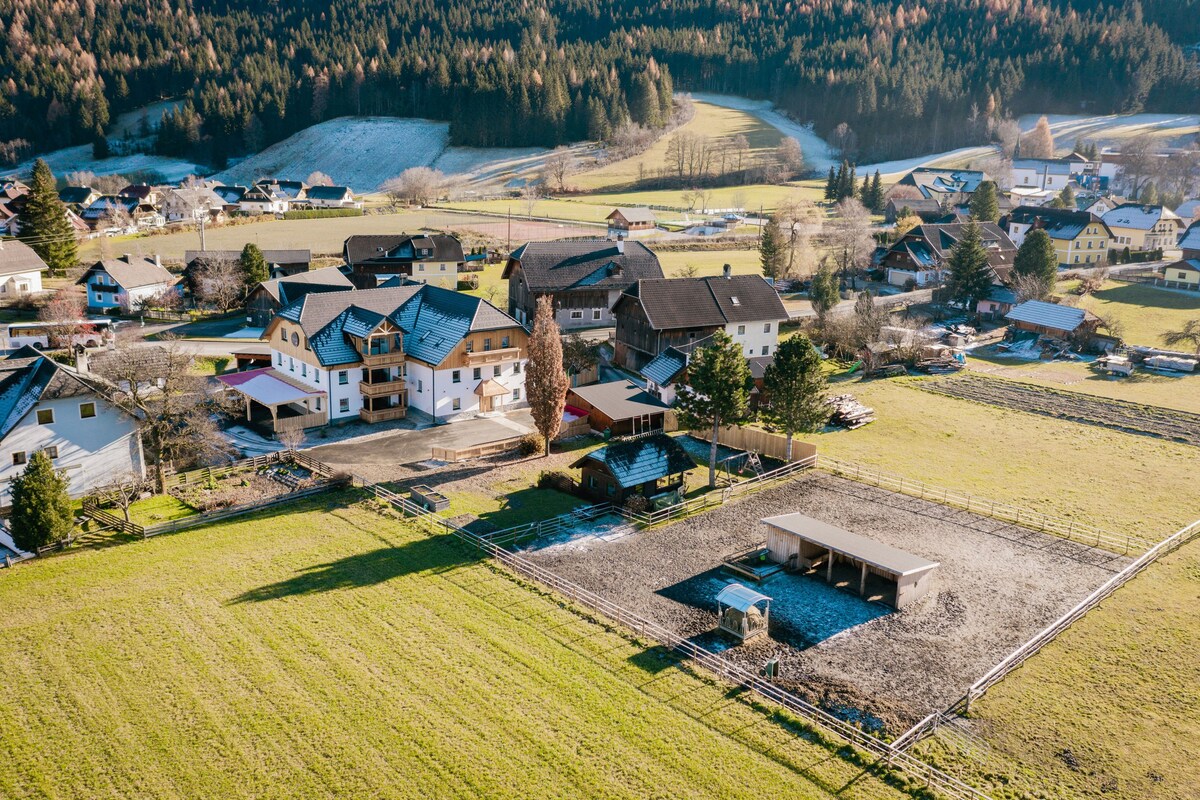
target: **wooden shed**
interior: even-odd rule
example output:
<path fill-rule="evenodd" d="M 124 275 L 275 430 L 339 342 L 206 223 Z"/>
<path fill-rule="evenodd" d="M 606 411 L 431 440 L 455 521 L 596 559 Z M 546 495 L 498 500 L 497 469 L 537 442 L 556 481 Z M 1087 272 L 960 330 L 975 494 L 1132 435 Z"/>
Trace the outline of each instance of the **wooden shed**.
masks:
<path fill-rule="evenodd" d="M 584 411 L 588 416 L 592 429 L 601 432 L 607 432 L 614 436 L 635 435 L 664 430 L 668 406 L 639 386 L 627 380 L 608 382 L 573 388 L 568 391 L 566 403 Z"/>
<path fill-rule="evenodd" d="M 679 490 L 683 487 L 685 473 L 695 468 L 695 462 L 679 442 L 663 433 L 628 441 L 614 442 L 589 453 L 573 463 L 571 467 L 581 469 L 581 488 L 596 499 L 622 503 L 632 494 L 640 494 L 649 498 L 666 491 Z"/>
<path fill-rule="evenodd" d="M 762 519 L 767 531 L 766 546 L 773 560 L 802 572 L 823 573 L 826 580 L 836 586 L 854 591 L 869 600 L 878 600 L 901 610 L 927 593 L 931 585 L 933 572 L 939 564 L 867 537 L 852 533 L 799 513 L 793 513 Z"/>

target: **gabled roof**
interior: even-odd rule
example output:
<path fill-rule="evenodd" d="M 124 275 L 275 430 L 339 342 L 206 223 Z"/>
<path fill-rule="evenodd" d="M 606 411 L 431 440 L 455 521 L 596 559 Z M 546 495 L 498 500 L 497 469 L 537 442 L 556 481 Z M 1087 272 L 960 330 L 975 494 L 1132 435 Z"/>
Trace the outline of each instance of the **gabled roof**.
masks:
<path fill-rule="evenodd" d="M 1031 300 L 1017 306 L 1005 315 L 1008 319 L 1042 327 L 1069 332 L 1076 330 L 1085 320 L 1086 314 L 1083 309 L 1042 301 Z"/>
<path fill-rule="evenodd" d="M 649 208 L 639 207 L 618 207 L 607 216 L 606 219 L 612 219 L 618 215 L 630 222 L 648 222 L 652 223 L 656 221 L 655 215 Z"/>
<path fill-rule="evenodd" d="M 732 275 L 695 278 L 641 280 L 627 290 L 625 295 L 638 298 L 652 327 L 657 330 L 718 326 L 742 322 L 782 320 L 789 316 L 775 289 L 759 275 Z"/>
<path fill-rule="evenodd" d="M 136 198 L 140 201 L 146 201 L 154 192 L 154 188 L 145 184 L 130 184 L 118 191 L 119 196 Z"/>
<path fill-rule="evenodd" d="M 247 190 L 247 187 L 218 185 L 213 188 L 213 192 L 227 204 L 233 204 L 238 203 Z"/>
<path fill-rule="evenodd" d="M 1167 270 L 1172 269 L 1181 270 L 1200 271 L 1200 258 L 1189 258 L 1167 264 L 1162 267 L 1162 272 L 1165 276 Z"/>
<path fill-rule="evenodd" d="M 0 362 L 0 440 L 7 435 L 41 399 L 71 397 L 97 393 L 95 389 L 71 370 L 60 365 L 34 348 L 27 346 L 18 350 Z"/>
<path fill-rule="evenodd" d="M 1022 224 L 1045 230 L 1052 239 L 1063 241 L 1074 241 L 1089 225 L 1098 224 L 1104 226 L 1106 236 L 1111 237 L 1111 232 L 1103 219 L 1089 212 L 1033 206 L 1019 206 L 1011 211 L 1006 218 L 1007 225 Z"/>
<path fill-rule="evenodd" d="M 1192 199 L 1186 201 L 1175 209 L 1175 214 L 1186 222 L 1193 221 L 1200 213 L 1200 199 Z"/>
<path fill-rule="evenodd" d="M 1012 161 L 1012 169 L 1034 170 L 1040 174 L 1059 175 L 1070 175 L 1072 171 L 1082 166 L 1081 162 L 1064 159 L 1050 159 L 1020 158 Z"/>
<path fill-rule="evenodd" d="M 309 264 L 311 260 L 311 251 L 307 249 L 277 249 L 261 251 L 267 264 Z M 184 263 L 190 266 L 196 259 L 205 258 L 220 261 L 240 261 L 241 250 L 186 250 L 184 258 Z"/>
<path fill-rule="evenodd" d="M 971 194 L 978 188 L 979 184 L 988 178 L 984 172 L 972 170 L 958 170 L 921 167 L 913 170 L 900 179 L 899 184 L 913 186 L 919 189 L 924 197 L 932 198 L 942 194 Z"/>
<path fill-rule="evenodd" d="M 280 311 L 276 318 L 299 323 L 320 363 L 324 365 L 354 363 L 360 358 L 346 339 L 346 334 L 361 336 L 366 331 L 373 330 L 386 317 L 403 331 L 403 347 L 407 355 L 433 365 L 440 365 L 468 333 L 521 327 L 518 322 L 482 299 L 432 285 L 410 284 L 365 290 L 306 294 Z"/>
<path fill-rule="evenodd" d="M 672 437 L 662 434 L 630 441 L 614 442 L 591 452 L 572 464 L 572 468 L 579 468 L 589 462 L 604 466 L 622 488 L 631 488 L 647 482 L 691 470 L 695 467 L 695 462 L 683 447 Z"/>
<path fill-rule="evenodd" d="M 85 202 L 95 194 L 95 190 L 90 187 L 82 186 L 65 186 L 59 193 L 59 199 L 64 203 L 68 205 L 80 205 Z"/>
<path fill-rule="evenodd" d="M 402 234 L 378 234 L 352 235 L 345 240 L 343 246 L 343 256 L 347 264 L 354 266 L 373 262 L 406 261 L 420 260 L 450 262 L 463 262 L 465 258 L 460 240 L 449 234 Z M 425 258 L 416 258 L 416 249 L 429 249 L 433 252 Z"/>
<path fill-rule="evenodd" d="M 127 290 L 148 286 L 174 283 L 176 279 L 169 271 L 153 261 L 145 258 L 128 257 L 130 259 L 106 259 L 96 262 L 78 279 L 77 284 L 84 284 L 92 274 L 102 271 L 109 275 L 120 288 Z"/>
<path fill-rule="evenodd" d="M 96 199 L 83 210 L 80 216 L 84 219 L 101 219 L 115 212 L 123 211 L 124 213 L 131 214 L 138 208 L 139 201 L 136 197 L 126 196 L 104 195 Z"/>
<path fill-rule="evenodd" d="M 321 269 L 301 272 L 291 276 L 261 282 L 256 289 L 260 288 L 282 305 L 286 305 L 299 299 L 310 292 L 346 291 L 355 289 L 353 283 L 336 267 L 327 267 Z"/>
<path fill-rule="evenodd" d="M 667 386 L 674 382 L 675 378 L 686 369 L 688 358 L 685 353 L 674 347 L 668 347 L 644 366 L 638 373 L 643 377 L 660 386 Z"/>
<path fill-rule="evenodd" d="M 1178 247 L 1182 249 L 1200 251 L 1200 220 L 1191 224 L 1178 242 Z"/>
<path fill-rule="evenodd" d="M 1111 227 L 1119 227 L 1140 230 L 1151 230 L 1159 221 L 1174 221 L 1178 227 L 1183 228 L 1183 221 L 1173 212 L 1159 205 L 1145 205 L 1134 203 L 1128 203 L 1117 207 L 1103 215 L 1104 222 Z"/>
<path fill-rule="evenodd" d="M 175 198 L 184 203 L 200 209 L 208 209 L 219 208 L 225 204 L 225 199 L 212 188 L 200 185 L 194 186 L 183 186 L 169 190 L 168 199 Z"/>
<path fill-rule="evenodd" d="M 503 272 L 503 278 L 510 279 L 518 263 L 531 292 L 556 292 L 581 287 L 623 289 L 641 279 L 662 278 L 663 273 L 656 255 L 640 242 L 615 242 L 605 241 L 567 241 L 529 242 L 519 247 L 510 255 Z"/>
<path fill-rule="evenodd" d="M 45 270 L 47 266 L 33 249 L 20 240 L 5 238 L 0 238 L 0 276 L 4 276 L 21 273 Z"/>
<path fill-rule="evenodd" d="M 345 186 L 315 186 L 307 189 L 307 198 L 321 200 L 342 200 L 348 195 L 353 196 L 352 190 Z"/>

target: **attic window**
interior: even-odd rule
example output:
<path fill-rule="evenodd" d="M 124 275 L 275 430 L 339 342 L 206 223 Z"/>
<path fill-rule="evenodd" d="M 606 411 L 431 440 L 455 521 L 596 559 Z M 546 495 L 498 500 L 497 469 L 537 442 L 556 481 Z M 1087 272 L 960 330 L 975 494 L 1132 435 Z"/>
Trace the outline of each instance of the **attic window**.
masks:
<path fill-rule="evenodd" d="M 736 296 L 731 296 L 731 301 L 732 305 L 736 306 L 740 306 L 740 301 L 738 297 Z"/>

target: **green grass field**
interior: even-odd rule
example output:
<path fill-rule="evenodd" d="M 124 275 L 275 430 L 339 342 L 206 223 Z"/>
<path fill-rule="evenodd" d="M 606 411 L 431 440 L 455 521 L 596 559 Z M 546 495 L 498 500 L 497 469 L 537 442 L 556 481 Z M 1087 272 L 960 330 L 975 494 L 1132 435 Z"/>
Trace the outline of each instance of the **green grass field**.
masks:
<path fill-rule="evenodd" d="M 1200 297 L 1141 285 L 1108 281 L 1101 290 L 1081 299 L 1080 306 L 1096 314 L 1117 319 L 1123 327 L 1122 338 L 1129 343 L 1157 347 L 1165 347 L 1161 337 L 1164 332 L 1182 327 L 1183 323 L 1191 319 L 1200 319 Z M 1073 283 L 1060 284 L 1060 290 L 1070 289 Z"/>
<path fill-rule="evenodd" d="M 761 274 L 761 263 L 758 251 L 753 249 L 688 251 L 661 251 L 657 253 L 665 277 L 675 277 L 682 270 L 690 266 L 695 268 L 697 276 L 721 275 L 725 263 L 731 264 L 734 274 Z"/>
<path fill-rule="evenodd" d="M 158 495 L 134 502 L 130 507 L 130 521 L 143 526 L 149 526 L 198 514 L 198 510 L 190 506 L 170 494 Z M 111 511 L 120 517 L 120 511 L 115 509 Z"/>
<path fill-rule="evenodd" d="M 779 719 L 726 687 L 694 674 L 671 658 L 574 613 L 556 600 L 508 577 L 451 541 L 424 537 L 353 502 L 349 492 L 251 518 L 143 542 L 51 559 L 0 572 L 0 651 L 5 690 L 0 695 L 0 797 L 462 797 L 896 798 L 901 796 L 818 737 L 795 737 Z"/>

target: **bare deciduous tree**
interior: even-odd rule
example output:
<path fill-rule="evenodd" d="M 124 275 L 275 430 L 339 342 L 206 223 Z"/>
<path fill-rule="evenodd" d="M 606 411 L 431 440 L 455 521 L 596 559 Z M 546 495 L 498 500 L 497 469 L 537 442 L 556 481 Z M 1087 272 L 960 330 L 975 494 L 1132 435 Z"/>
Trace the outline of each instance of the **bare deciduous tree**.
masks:
<path fill-rule="evenodd" d="M 103 500 L 120 509 L 126 522 L 130 522 L 130 506 L 151 488 L 148 482 L 144 477 L 132 472 L 128 472 L 112 476 L 110 480 L 96 490 L 96 494 Z"/>
<path fill-rule="evenodd" d="M 328 175 L 319 171 L 314 171 L 308 175 L 305 181 L 309 186 L 334 186 L 333 179 Z"/>
<path fill-rule="evenodd" d="M 243 269 L 237 260 L 217 257 L 206 257 L 196 265 L 191 281 L 193 294 L 199 302 L 211 305 L 224 313 L 240 305 L 245 293 L 245 283 Z"/>
<path fill-rule="evenodd" d="M 55 348 L 67 347 L 78 340 L 75 338 L 92 332 L 96 329 L 86 319 L 86 297 L 79 286 L 69 285 L 58 290 L 48 303 L 38 310 L 38 320 L 54 324 L 49 337 L 51 346 Z"/>
<path fill-rule="evenodd" d="M 554 187 L 559 192 L 566 192 L 566 178 L 575 170 L 575 160 L 569 148 L 560 145 L 552 151 L 546 158 L 542 172 L 543 184 Z"/>
<path fill-rule="evenodd" d="M 393 203 L 408 203 L 416 205 L 424 205 L 439 196 L 446 184 L 446 177 L 441 171 L 422 166 L 405 169 L 400 175 L 386 181 L 382 187 Z"/>
<path fill-rule="evenodd" d="M 876 244 L 872 234 L 870 213 L 858 199 L 846 197 L 837 204 L 834 217 L 826 227 L 825 243 L 843 275 L 849 276 L 868 265 Z"/>
<path fill-rule="evenodd" d="M 1020 146 L 1021 156 L 1027 158 L 1053 158 L 1055 145 L 1047 117 L 1041 115 L 1033 129 L 1020 140 Z"/>

